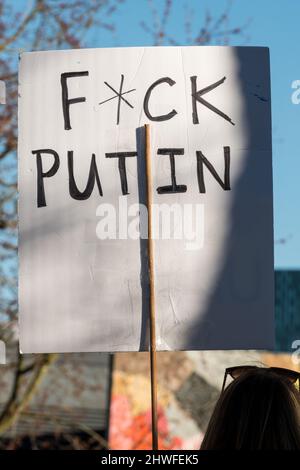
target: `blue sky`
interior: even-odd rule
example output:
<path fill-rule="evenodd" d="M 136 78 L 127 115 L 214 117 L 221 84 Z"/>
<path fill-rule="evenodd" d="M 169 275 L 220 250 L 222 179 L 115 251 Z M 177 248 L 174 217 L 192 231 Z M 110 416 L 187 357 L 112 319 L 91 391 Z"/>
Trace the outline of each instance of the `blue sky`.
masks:
<path fill-rule="evenodd" d="M 300 141 L 297 134 L 300 127 L 300 105 L 293 104 L 291 100 L 292 90 L 291 85 L 294 80 L 300 79 L 300 30 L 299 26 L 300 10 L 300 1 L 290 0 L 250 0 L 232 0 L 231 5 L 229 26 L 234 27 L 247 25 L 244 35 L 232 37 L 230 45 L 245 45 L 266 46 L 270 47 L 271 67 L 273 141 L 274 210 L 275 262 L 276 268 L 300 268 L 300 219 L 298 213 L 298 203 L 300 199 L 300 163 L 298 145 Z M 131 46 L 153 46 L 153 38 L 140 26 L 141 20 L 152 25 L 153 21 L 148 0 L 126 0 L 112 17 L 117 31 L 113 34 L 100 28 L 88 35 L 86 45 L 90 47 Z M 179 44 L 188 45 L 184 30 L 185 14 L 187 9 L 193 9 L 193 29 L 195 34 L 202 25 L 207 10 L 216 18 L 223 13 L 230 2 L 226 0 L 173 0 L 172 16 L 169 18 L 167 31 Z M 155 7 L 161 12 L 166 0 L 151 0 Z M 14 4 L 19 6 L 21 1 L 28 5 L 28 0 L 15 0 Z"/>
<path fill-rule="evenodd" d="M 300 164 L 299 153 L 300 105 L 292 104 L 291 97 L 292 92 L 291 83 L 300 78 L 300 30 L 299 26 L 300 10 L 300 2 L 292 0 L 279 1 L 269 0 L 235 0 L 231 6 L 230 26 L 242 26 L 250 20 L 245 32 L 247 37 L 232 37 L 231 45 L 249 45 L 266 46 L 270 47 L 271 63 L 272 110 L 273 134 L 274 213 L 275 245 L 275 266 L 282 268 L 300 268 L 300 220 L 298 210 L 300 198 Z M 151 21 L 151 12 L 147 0 L 127 0 L 114 17 L 117 33 L 113 36 L 105 31 L 99 31 L 97 37 L 89 38 L 89 45 L 98 46 L 135 46 L 152 45 L 152 38 L 139 26 L 140 20 Z M 221 0 L 174 0 L 174 6 L 168 29 L 181 45 L 187 44 L 184 32 L 184 20 L 185 4 L 194 9 L 193 21 L 194 30 L 203 23 L 203 18 L 207 9 L 216 16 L 224 11 L 229 2 Z M 163 0 L 153 0 L 154 5 L 161 9 L 164 4 Z"/>

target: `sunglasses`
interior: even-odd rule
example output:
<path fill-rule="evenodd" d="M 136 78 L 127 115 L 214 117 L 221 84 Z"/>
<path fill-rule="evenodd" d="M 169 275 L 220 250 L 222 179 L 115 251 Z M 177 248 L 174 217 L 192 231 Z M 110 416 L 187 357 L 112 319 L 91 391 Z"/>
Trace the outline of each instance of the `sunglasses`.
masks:
<path fill-rule="evenodd" d="M 245 365 L 241 366 L 237 366 L 228 368 L 225 371 L 221 394 L 224 391 L 226 383 L 227 377 L 230 376 L 234 380 L 239 377 L 246 372 L 253 370 L 261 369 L 257 366 L 250 366 Z M 300 372 L 284 368 L 274 367 L 265 368 L 271 371 L 290 381 L 292 383 L 296 385 L 297 380 L 298 382 L 298 389 L 300 392 Z"/>

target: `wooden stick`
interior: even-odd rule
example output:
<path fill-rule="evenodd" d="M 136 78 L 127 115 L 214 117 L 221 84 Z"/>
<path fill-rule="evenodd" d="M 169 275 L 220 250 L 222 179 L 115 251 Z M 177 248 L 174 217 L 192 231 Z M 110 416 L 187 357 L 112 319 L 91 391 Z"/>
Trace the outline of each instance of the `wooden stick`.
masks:
<path fill-rule="evenodd" d="M 158 438 L 157 415 L 157 373 L 156 350 L 155 316 L 155 301 L 154 278 L 154 255 L 152 233 L 152 183 L 151 160 L 150 129 L 150 125 L 145 125 L 145 145 L 146 167 L 147 204 L 148 216 L 148 268 L 150 292 L 149 317 L 150 329 L 150 359 L 151 381 L 151 398 L 152 420 L 152 450 L 158 450 Z"/>

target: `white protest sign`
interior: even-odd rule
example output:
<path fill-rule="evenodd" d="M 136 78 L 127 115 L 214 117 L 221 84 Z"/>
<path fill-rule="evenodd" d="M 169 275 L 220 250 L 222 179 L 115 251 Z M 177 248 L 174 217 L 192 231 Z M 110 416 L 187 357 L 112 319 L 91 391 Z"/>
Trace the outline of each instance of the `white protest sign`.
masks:
<path fill-rule="evenodd" d="M 22 352 L 134 351 L 148 349 L 148 307 L 147 260 L 145 233 L 145 190 L 144 157 L 141 126 L 151 124 L 152 173 L 154 228 L 157 349 L 168 350 L 269 348 L 273 346 L 273 234 L 270 94 L 268 49 L 247 47 L 149 47 L 58 51 L 23 53 L 20 60 L 19 115 L 19 269 L 20 347 Z"/>

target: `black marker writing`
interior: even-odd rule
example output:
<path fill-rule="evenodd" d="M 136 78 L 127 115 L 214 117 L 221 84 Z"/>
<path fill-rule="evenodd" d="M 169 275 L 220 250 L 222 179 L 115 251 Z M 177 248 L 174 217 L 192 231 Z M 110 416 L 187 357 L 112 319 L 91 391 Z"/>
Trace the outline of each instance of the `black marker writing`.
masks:
<path fill-rule="evenodd" d="M 122 193 L 124 195 L 130 194 L 128 192 L 128 187 L 126 170 L 126 166 L 125 159 L 128 157 L 135 157 L 137 156 L 137 152 L 118 152 L 116 153 L 106 153 L 106 158 L 118 158 L 118 165 L 120 177 Z"/>
<path fill-rule="evenodd" d="M 202 89 L 197 91 L 197 76 L 190 77 L 191 81 L 192 95 L 192 105 L 193 111 L 192 116 L 194 124 L 199 124 L 198 114 L 197 109 L 197 101 L 229 122 L 233 125 L 236 125 L 232 122 L 231 118 L 214 106 L 202 98 L 203 95 L 209 92 L 220 85 L 225 81 L 226 77 L 224 77 L 220 80 Z"/>
<path fill-rule="evenodd" d="M 86 101 L 86 97 L 80 97 L 69 99 L 68 94 L 68 90 L 67 79 L 75 77 L 87 76 L 89 75 L 88 71 L 84 71 L 80 72 L 76 72 L 62 73 L 61 76 L 62 99 L 62 103 L 64 120 L 64 126 L 65 130 L 71 130 L 70 119 L 70 104 L 80 103 Z"/>
<path fill-rule="evenodd" d="M 148 89 L 145 95 L 144 102 L 144 111 L 149 120 L 154 121 L 163 121 L 168 120 L 174 117 L 177 113 L 178 112 L 174 109 L 170 112 L 168 114 L 157 116 L 152 116 L 152 115 L 149 110 L 149 100 L 152 92 L 155 87 L 163 83 L 166 83 L 172 86 L 176 83 L 175 81 L 168 77 L 164 77 L 159 79 L 152 84 Z"/>
<path fill-rule="evenodd" d="M 33 150 L 31 154 L 36 155 L 37 175 L 37 207 L 42 207 L 46 206 L 46 202 L 44 186 L 44 178 L 48 178 L 54 176 L 58 170 L 60 164 L 59 157 L 58 153 L 53 150 L 49 149 L 41 149 L 37 150 Z M 42 164 L 42 154 L 49 154 L 54 157 L 54 161 L 52 167 L 48 171 L 44 172 Z"/>
<path fill-rule="evenodd" d="M 67 151 L 68 159 L 69 181 L 69 191 L 70 195 L 73 199 L 80 200 L 85 200 L 89 198 L 94 188 L 95 182 L 96 181 L 98 189 L 100 195 L 103 196 L 103 194 L 100 180 L 97 167 L 95 158 L 95 154 L 92 154 L 92 156 L 89 173 L 88 179 L 86 187 L 84 191 L 79 191 L 75 181 L 74 174 L 73 151 Z"/>
<path fill-rule="evenodd" d="M 116 95 L 112 97 L 97 104 L 101 105 L 113 99 L 118 98 L 117 115 L 117 125 L 119 125 L 120 119 L 120 110 L 121 100 L 123 100 L 127 105 L 133 109 L 134 107 L 122 96 L 124 95 L 132 92 L 136 89 L 132 89 L 128 91 L 124 92 L 122 92 L 124 79 L 124 75 L 122 73 L 121 78 L 119 92 L 114 89 L 111 85 L 106 82 L 104 82 L 106 86 L 110 88 L 115 94 Z"/>
<path fill-rule="evenodd" d="M 221 179 L 213 166 L 209 161 L 203 154 L 201 151 L 196 151 L 197 161 L 197 173 L 199 192 L 202 193 L 206 193 L 205 183 L 204 181 L 203 164 L 204 164 L 216 180 L 224 190 L 230 190 L 230 147 L 226 146 L 224 149 L 224 183 Z"/>
<path fill-rule="evenodd" d="M 163 186 L 157 188 L 157 192 L 160 194 L 173 193 L 183 193 L 187 191 L 187 186 L 185 185 L 177 185 L 175 171 L 175 160 L 174 156 L 177 155 L 184 155 L 184 149 L 182 148 L 162 148 L 157 151 L 158 155 L 168 155 L 170 160 L 171 176 L 171 185 Z"/>

